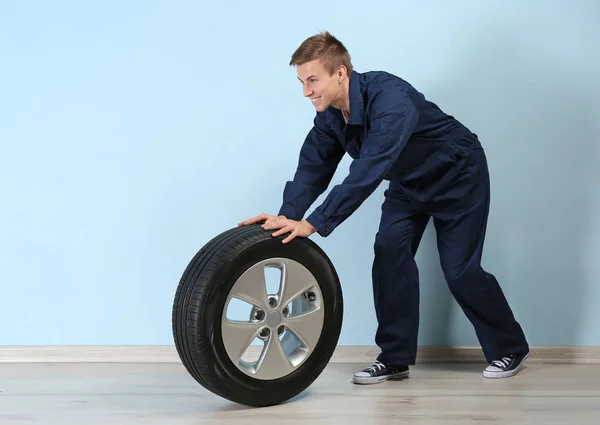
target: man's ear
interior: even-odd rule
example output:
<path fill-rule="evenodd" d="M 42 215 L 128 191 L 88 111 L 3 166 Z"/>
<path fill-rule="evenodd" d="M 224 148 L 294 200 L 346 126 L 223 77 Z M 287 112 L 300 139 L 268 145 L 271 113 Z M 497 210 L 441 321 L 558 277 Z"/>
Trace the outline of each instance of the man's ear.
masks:
<path fill-rule="evenodd" d="M 338 83 L 340 83 L 343 81 L 347 74 L 347 71 L 344 65 L 340 65 L 337 71 Z"/>

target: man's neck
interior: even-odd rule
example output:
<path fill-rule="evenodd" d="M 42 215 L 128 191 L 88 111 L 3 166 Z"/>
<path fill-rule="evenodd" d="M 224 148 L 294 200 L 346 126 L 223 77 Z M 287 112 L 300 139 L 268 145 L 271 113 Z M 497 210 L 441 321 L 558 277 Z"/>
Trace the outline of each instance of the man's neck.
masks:
<path fill-rule="evenodd" d="M 340 100 L 341 105 L 336 105 L 337 108 L 341 110 L 343 116 L 346 122 L 348 121 L 350 113 L 350 99 L 349 86 L 349 82 L 347 79 L 344 83 L 343 94 L 342 98 L 338 100 Z"/>

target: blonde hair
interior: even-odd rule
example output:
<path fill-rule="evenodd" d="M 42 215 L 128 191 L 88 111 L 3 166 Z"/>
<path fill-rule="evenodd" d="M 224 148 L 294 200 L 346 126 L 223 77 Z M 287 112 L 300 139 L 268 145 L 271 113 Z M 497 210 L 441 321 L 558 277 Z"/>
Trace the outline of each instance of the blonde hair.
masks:
<path fill-rule="evenodd" d="M 350 54 L 341 41 L 336 38 L 327 31 L 323 31 L 318 34 L 309 37 L 303 41 L 293 54 L 289 63 L 290 66 L 297 66 L 318 59 L 324 68 L 332 75 L 341 64 L 346 67 L 348 74 L 351 74 L 353 69 Z"/>

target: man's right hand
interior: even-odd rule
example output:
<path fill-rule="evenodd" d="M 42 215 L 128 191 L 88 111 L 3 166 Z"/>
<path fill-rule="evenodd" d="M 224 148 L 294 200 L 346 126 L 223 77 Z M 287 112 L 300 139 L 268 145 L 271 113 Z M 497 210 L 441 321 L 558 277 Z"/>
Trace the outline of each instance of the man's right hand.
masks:
<path fill-rule="evenodd" d="M 278 216 L 277 216 L 269 214 L 263 213 L 262 214 L 238 223 L 238 227 L 249 225 L 257 223 L 268 223 L 277 221 L 277 219 L 286 219 L 288 218 L 282 215 Z"/>

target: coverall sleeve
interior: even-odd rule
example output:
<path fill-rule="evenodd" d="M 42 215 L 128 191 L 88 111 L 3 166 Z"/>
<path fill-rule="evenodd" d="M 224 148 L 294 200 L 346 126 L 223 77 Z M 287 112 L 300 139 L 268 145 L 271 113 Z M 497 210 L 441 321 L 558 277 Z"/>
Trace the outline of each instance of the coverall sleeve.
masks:
<path fill-rule="evenodd" d="M 314 118 L 314 125 L 306 137 L 299 154 L 298 164 L 293 180 L 286 182 L 283 193 L 283 201 L 278 215 L 284 215 L 289 219 L 299 221 L 314 202 L 327 188 L 345 152 L 341 144 L 335 139 L 335 135 L 320 112 Z"/>
<path fill-rule="evenodd" d="M 360 152 L 360 156 L 351 163 L 348 176 L 344 179 L 342 183 L 333 187 L 324 202 L 305 219 L 313 225 L 321 236 L 326 237 L 339 225 L 345 220 L 371 195 L 394 165 L 414 130 L 418 121 L 418 113 L 411 99 L 401 88 L 389 87 L 380 91 L 376 94 L 370 107 L 371 125 Z"/>

